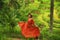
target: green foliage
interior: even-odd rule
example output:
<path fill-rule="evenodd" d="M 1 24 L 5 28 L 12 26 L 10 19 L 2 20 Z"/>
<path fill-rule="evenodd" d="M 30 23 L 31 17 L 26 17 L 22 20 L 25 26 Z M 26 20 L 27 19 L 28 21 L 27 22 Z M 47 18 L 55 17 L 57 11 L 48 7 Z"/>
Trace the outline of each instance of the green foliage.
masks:
<path fill-rule="evenodd" d="M 33 18 L 35 22 L 39 27 L 40 28 L 42 29 L 41 34 L 41 37 L 38 37 L 41 38 L 42 37 L 43 40 L 46 40 L 44 39 L 49 40 L 60 40 L 60 34 L 59 36 L 60 31 L 59 33 L 60 30 L 55 31 L 53 30 L 54 33 L 50 34 L 48 30 L 45 28 L 49 28 L 50 18 L 50 2 L 52 1 L 48 0 L 0 0 L 0 32 L 4 33 L 5 32 L 13 32 L 17 34 L 18 34 L 21 33 L 21 29 L 19 28 L 18 23 L 20 21 L 27 21 L 28 19 L 28 13 L 32 13 L 33 17 Z M 57 16 L 55 17 L 54 18 L 53 28 L 60 28 L 60 1 L 59 0 L 55 0 L 54 6 L 54 10 L 55 10 L 57 11 L 53 14 L 57 14 L 53 16 Z M 4 34 L 0 35 L 0 38 L 4 39 L 2 40 L 5 40 L 6 36 L 5 34 L 4 37 L 2 35 Z M 21 36 L 22 39 L 22 35 L 20 34 Z M 2 37 L 3 37 L 4 38 L 2 38 Z M 24 38 L 24 37 L 23 36 L 23 38 Z"/>

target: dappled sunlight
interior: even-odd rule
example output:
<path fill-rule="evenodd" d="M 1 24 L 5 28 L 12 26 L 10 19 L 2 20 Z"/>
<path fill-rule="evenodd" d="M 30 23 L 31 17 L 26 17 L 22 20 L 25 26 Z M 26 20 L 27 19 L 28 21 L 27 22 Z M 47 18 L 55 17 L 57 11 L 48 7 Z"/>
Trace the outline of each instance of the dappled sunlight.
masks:
<path fill-rule="evenodd" d="M 50 16 L 49 16 L 50 15 L 50 12 L 47 12 L 43 14 L 40 14 L 37 16 L 37 20 L 45 25 L 46 25 L 47 28 L 49 28 L 49 24 L 48 21 L 50 21 Z M 54 15 L 53 15 L 54 23 L 53 23 L 56 27 L 59 27 L 60 25 L 59 23 L 56 23 L 56 22 L 60 22 L 60 19 L 58 17 L 57 13 L 56 13 L 56 10 L 54 10 Z M 56 21 L 56 22 L 55 21 Z"/>

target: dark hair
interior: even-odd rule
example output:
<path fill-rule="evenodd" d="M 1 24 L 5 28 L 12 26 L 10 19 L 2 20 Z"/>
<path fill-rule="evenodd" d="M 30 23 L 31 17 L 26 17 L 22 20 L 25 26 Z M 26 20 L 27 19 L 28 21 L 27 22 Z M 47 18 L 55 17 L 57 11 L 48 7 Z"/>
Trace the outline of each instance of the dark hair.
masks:
<path fill-rule="evenodd" d="M 32 18 L 32 14 L 30 13 L 29 12 L 28 17 L 30 14 L 30 18 Z"/>

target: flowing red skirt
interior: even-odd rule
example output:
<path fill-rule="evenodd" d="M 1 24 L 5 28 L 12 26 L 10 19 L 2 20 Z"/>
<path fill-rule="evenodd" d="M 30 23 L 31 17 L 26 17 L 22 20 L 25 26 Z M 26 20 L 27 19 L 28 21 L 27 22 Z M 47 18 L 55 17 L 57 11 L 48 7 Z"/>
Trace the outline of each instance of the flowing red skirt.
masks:
<path fill-rule="evenodd" d="M 20 22 L 18 23 L 21 28 L 22 32 L 22 35 L 26 37 L 27 38 L 34 38 L 39 36 L 40 34 L 39 28 L 35 26 L 36 27 L 32 27 L 31 24 L 29 28 L 28 26 L 29 24 L 24 22 Z"/>

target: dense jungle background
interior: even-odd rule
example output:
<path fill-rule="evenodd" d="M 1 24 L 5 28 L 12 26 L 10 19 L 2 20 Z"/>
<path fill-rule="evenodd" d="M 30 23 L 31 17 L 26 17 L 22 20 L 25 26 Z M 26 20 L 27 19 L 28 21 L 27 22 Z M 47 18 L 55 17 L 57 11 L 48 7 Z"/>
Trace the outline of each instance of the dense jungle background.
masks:
<path fill-rule="evenodd" d="M 51 31 L 50 26 L 51 25 L 50 22 L 51 22 L 50 17 L 50 12 L 51 14 L 50 8 L 51 10 L 51 4 L 53 6 L 51 3 L 51 0 L 0 0 L 0 40 L 18 40 L 22 39 L 23 40 L 27 40 L 23 37 L 25 36 L 22 36 L 21 32 L 21 28 L 19 27 L 18 22 L 23 21 L 27 21 L 28 19 L 28 15 L 27 17 L 28 13 L 32 13 L 33 17 L 33 18 L 35 22 L 38 26 L 40 30 L 41 33 L 39 37 L 39 40 L 60 40 L 60 0 L 54 0 L 54 6 L 53 15 L 52 19 L 53 17 L 53 26 L 51 27 L 52 29 Z M 28 40 L 35 40 L 33 38 L 29 38 Z M 53 9 L 53 8 L 52 7 L 52 9 Z M 52 0 L 52 1 L 53 1 L 53 0 Z"/>

